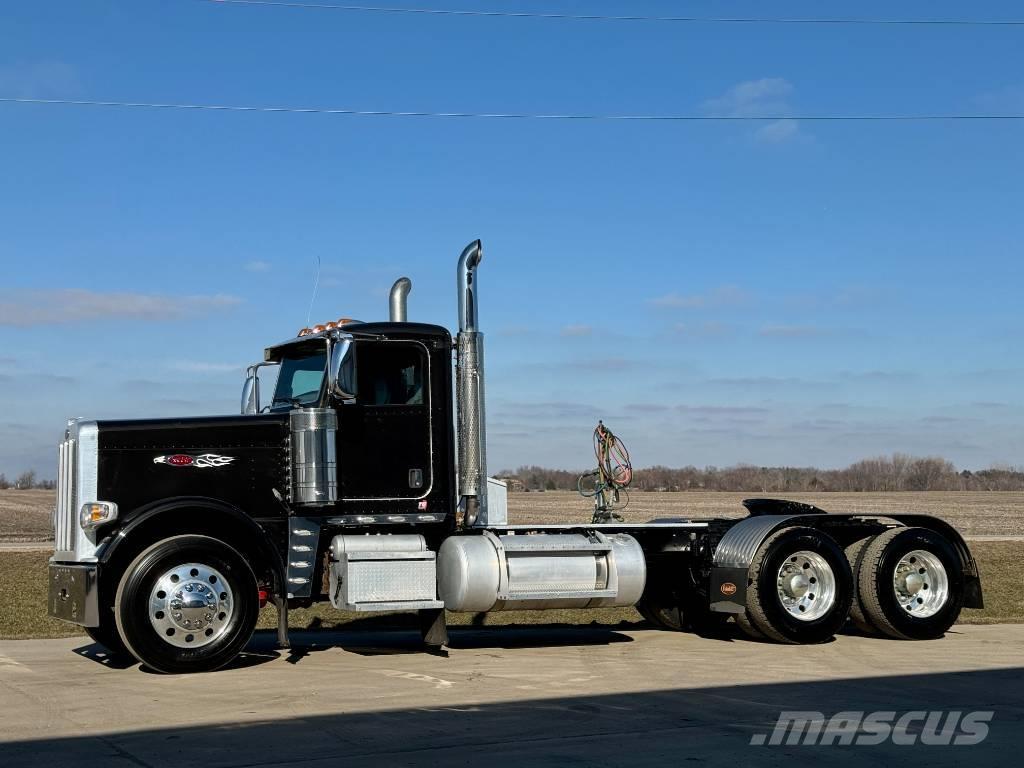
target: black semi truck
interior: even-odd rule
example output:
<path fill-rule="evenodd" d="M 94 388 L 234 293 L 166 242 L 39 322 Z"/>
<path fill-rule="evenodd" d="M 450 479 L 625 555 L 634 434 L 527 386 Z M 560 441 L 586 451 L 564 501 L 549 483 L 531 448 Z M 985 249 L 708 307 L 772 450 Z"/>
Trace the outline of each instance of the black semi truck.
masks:
<path fill-rule="evenodd" d="M 264 361 L 249 368 L 238 416 L 118 421 L 72 420 L 59 447 L 58 501 L 55 512 L 55 551 L 49 566 L 49 614 L 81 625 L 96 642 L 164 673 L 214 670 L 232 660 L 250 641 L 261 605 L 268 600 L 277 607 L 279 644 L 288 646 L 288 609 L 327 600 L 340 611 L 419 613 L 425 647 L 447 643 L 445 613 L 633 606 L 657 628 L 714 633 L 731 616 L 751 636 L 784 643 L 822 643 L 851 620 L 866 632 L 908 640 L 940 637 L 966 607 L 983 607 L 978 568 L 963 538 L 946 522 L 923 514 L 831 514 L 808 504 L 772 499 L 748 499 L 746 518 L 537 525 L 508 524 L 505 486 L 486 474 L 483 341 L 477 322 L 479 240 L 463 250 L 458 265 L 459 332 L 454 339 L 444 327 L 406 321 L 407 278 L 391 289 L 389 322 L 338 321 L 303 329 L 296 337 L 265 349 Z M 275 389 L 265 405 L 259 391 L 261 366 L 278 367 Z"/>

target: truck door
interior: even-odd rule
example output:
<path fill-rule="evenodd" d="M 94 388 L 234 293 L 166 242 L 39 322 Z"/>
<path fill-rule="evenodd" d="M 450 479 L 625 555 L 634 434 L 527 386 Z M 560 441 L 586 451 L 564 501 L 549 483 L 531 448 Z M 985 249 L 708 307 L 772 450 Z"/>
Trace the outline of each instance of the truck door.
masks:
<path fill-rule="evenodd" d="M 430 415 L 430 360 L 427 347 L 419 341 L 389 340 L 357 341 L 358 396 L 355 404 L 340 405 L 337 455 L 341 497 L 342 501 L 417 499 L 428 495 L 432 482 L 431 458 L 433 446 Z"/>

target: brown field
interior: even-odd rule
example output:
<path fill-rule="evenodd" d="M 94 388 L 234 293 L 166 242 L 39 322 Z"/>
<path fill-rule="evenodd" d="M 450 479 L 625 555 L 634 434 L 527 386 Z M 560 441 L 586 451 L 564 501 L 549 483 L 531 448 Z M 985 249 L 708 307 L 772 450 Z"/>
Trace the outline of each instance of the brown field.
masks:
<path fill-rule="evenodd" d="M 930 514 L 947 520 L 967 536 L 1005 536 L 1024 535 L 1024 492 L 901 492 L 897 493 L 849 493 L 785 494 L 787 498 L 814 504 L 830 512 L 854 512 L 868 514 L 881 514 L 898 512 Z M 629 504 L 623 513 L 627 520 L 641 522 L 660 517 L 740 517 L 745 515 L 741 500 L 760 494 L 752 493 L 713 492 L 646 493 L 631 493 Z M 39 541 L 52 539 L 50 518 L 54 502 L 53 491 L 27 491 L 1 490 L 0 495 L 0 542 Z M 593 511 L 590 502 L 572 492 L 554 491 L 541 493 L 515 493 L 509 495 L 510 523 L 588 522 Z"/>
<path fill-rule="evenodd" d="M 44 541 L 52 539 L 52 513 L 55 503 L 55 492 L 45 490 L 8 490 L 0 490 L 0 542 Z"/>
<path fill-rule="evenodd" d="M 813 504 L 827 511 L 883 515 L 899 512 L 935 515 L 951 523 L 966 536 L 1009 536 L 1024 535 L 1024 492 L 900 492 L 896 493 L 785 493 L 784 498 Z M 632 493 L 623 515 L 629 521 L 643 522 L 662 517 L 689 517 L 695 519 L 713 517 L 743 517 L 742 499 L 769 494 L 697 491 L 661 493 Z M 592 503 L 573 492 L 555 491 L 539 493 L 509 493 L 509 516 L 512 523 L 588 522 L 592 514 Z"/>

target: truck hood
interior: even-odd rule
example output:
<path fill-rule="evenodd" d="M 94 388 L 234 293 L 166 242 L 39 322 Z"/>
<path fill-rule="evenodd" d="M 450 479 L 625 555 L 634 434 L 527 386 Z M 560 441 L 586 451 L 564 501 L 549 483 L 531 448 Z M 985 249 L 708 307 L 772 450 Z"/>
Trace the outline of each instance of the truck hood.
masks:
<path fill-rule="evenodd" d="M 208 496 L 232 504 L 254 516 L 281 514 L 289 492 L 288 443 L 288 413 L 159 419 L 97 421 L 99 454 L 97 491 L 100 499 L 117 503 L 123 520 L 130 519 L 135 511 L 152 503 L 183 496 Z"/>

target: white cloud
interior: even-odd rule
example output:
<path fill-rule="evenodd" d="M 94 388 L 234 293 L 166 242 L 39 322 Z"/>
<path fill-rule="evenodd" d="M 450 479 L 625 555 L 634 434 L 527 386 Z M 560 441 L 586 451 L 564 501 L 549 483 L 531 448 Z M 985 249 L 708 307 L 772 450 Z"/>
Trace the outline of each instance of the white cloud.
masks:
<path fill-rule="evenodd" d="M 656 307 L 669 308 L 701 308 L 717 306 L 731 306 L 746 303 L 750 298 L 748 293 L 735 285 L 723 285 L 706 294 L 682 295 L 674 292 L 648 300 L 650 304 Z"/>
<path fill-rule="evenodd" d="M 750 118 L 783 116 L 792 113 L 792 107 L 789 100 L 794 91 L 793 84 L 782 78 L 763 78 L 739 83 L 733 86 L 721 96 L 707 100 L 701 105 L 704 112 L 709 115 L 737 118 Z M 800 131 L 799 122 L 788 117 L 761 124 L 754 133 L 755 139 L 767 143 L 780 143 L 796 137 Z"/>
<path fill-rule="evenodd" d="M 270 271 L 271 267 L 271 263 L 261 260 L 253 260 L 245 264 L 245 270 L 251 272 L 261 273 Z"/>
<path fill-rule="evenodd" d="M 672 333 L 677 337 L 701 339 L 719 338 L 729 335 L 733 330 L 731 326 L 723 323 L 712 321 L 708 321 L 697 324 L 677 323 L 672 327 Z"/>
<path fill-rule="evenodd" d="M 764 337 L 787 338 L 805 338 L 821 336 L 826 334 L 825 330 L 816 326 L 804 325 L 769 325 L 760 329 L 759 335 Z"/>
<path fill-rule="evenodd" d="M 767 143 L 780 143 L 788 140 L 796 136 L 799 131 L 799 125 L 797 121 L 792 119 L 783 119 L 774 121 L 760 127 L 754 136 L 760 141 Z"/>
<path fill-rule="evenodd" d="M 980 106 L 995 113 L 1001 114 L 1016 113 L 1024 110 L 1024 84 L 1016 84 L 997 88 L 981 94 L 976 100 Z"/>
<path fill-rule="evenodd" d="M 733 86 L 722 96 L 704 101 L 703 110 L 709 114 L 733 117 L 754 117 L 768 115 L 779 115 L 790 110 L 788 98 L 794 90 L 792 85 L 786 80 L 781 78 L 764 78 L 756 80 L 746 81 Z"/>
<path fill-rule="evenodd" d="M 168 364 L 168 367 L 174 370 L 185 372 L 202 373 L 215 373 L 238 372 L 244 371 L 246 367 L 244 364 L 232 363 L 224 363 L 197 361 L 175 361 Z"/>
<path fill-rule="evenodd" d="M 66 324 L 118 318 L 151 321 L 185 318 L 201 314 L 229 309 L 241 303 L 241 299 L 225 294 L 178 296 L 124 292 L 99 292 L 83 289 L 50 289 L 0 293 L 0 326 L 29 327 L 39 325 Z"/>
<path fill-rule="evenodd" d="M 6 96 L 25 98 L 69 97 L 77 95 L 82 89 L 77 73 L 70 65 L 58 60 L 39 60 L 37 61 L 22 61 L 0 68 L 0 91 Z"/>

